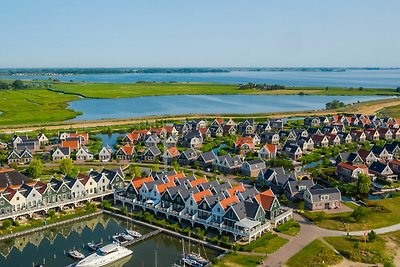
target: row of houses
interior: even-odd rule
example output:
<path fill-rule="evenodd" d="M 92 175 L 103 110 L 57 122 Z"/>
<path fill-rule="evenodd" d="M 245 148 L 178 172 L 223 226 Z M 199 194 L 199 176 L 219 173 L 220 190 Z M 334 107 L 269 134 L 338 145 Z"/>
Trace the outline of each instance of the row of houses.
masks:
<path fill-rule="evenodd" d="M 75 177 L 66 176 L 61 179 L 52 178 L 47 184 L 40 181 L 32 180 L 29 178 L 13 169 L 2 169 L 0 172 L 0 219 L 7 217 L 17 216 L 43 210 L 47 210 L 50 206 L 64 205 L 67 201 L 73 203 L 82 199 L 94 198 L 97 196 L 103 196 L 108 193 L 111 194 L 117 189 L 124 188 L 124 177 L 121 169 L 110 170 L 104 169 L 101 172 L 93 171 L 87 174 L 80 173 Z"/>
<path fill-rule="evenodd" d="M 267 190 L 263 192 L 259 192 L 255 187 L 246 189 L 243 184 L 232 186 L 229 182 L 222 184 L 215 180 L 209 181 L 204 177 L 198 178 L 191 176 L 185 176 L 184 173 L 173 172 L 153 172 L 149 177 L 141 178 L 134 178 L 125 190 L 116 194 L 115 200 L 123 200 L 123 203 L 130 203 L 134 205 L 152 209 L 156 212 L 165 213 L 167 217 L 172 216 L 179 220 L 183 219 L 188 220 L 193 224 L 197 223 L 205 225 L 207 227 L 215 227 L 221 231 L 227 230 L 235 235 L 241 232 L 251 232 L 258 228 L 261 232 L 270 229 L 270 224 L 277 225 L 286 221 L 292 217 L 292 210 L 281 206 L 278 200 L 272 190 Z"/>
<path fill-rule="evenodd" d="M 387 143 L 383 146 L 373 146 L 370 150 L 360 149 L 358 151 L 349 153 L 339 153 L 336 159 L 337 166 L 336 171 L 338 178 L 345 182 L 355 182 L 360 174 L 364 174 L 370 176 L 372 180 L 379 179 L 390 181 L 397 181 L 400 174 L 400 161 L 398 160 L 400 155 L 400 142 L 395 141 L 391 143 Z"/>
<path fill-rule="evenodd" d="M 361 114 L 355 114 L 351 116 L 342 115 L 311 117 L 306 117 L 304 120 L 304 125 L 307 126 L 316 127 L 324 125 L 335 124 L 342 124 L 346 126 L 351 126 L 365 128 L 375 128 L 379 127 L 394 128 L 400 128 L 400 120 L 396 118 L 388 117 L 379 117 L 375 115 L 369 115 L 369 116 Z"/>
<path fill-rule="evenodd" d="M 319 210 L 340 208 L 342 199 L 340 190 L 336 188 L 326 188 L 315 183 L 312 178 L 310 173 L 303 173 L 291 172 L 287 173 L 282 167 L 277 167 L 275 168 L 265 168 L 260 171 L 258 177 L 258 183 L 263 186 L 268 186 L 276 194 L 285 194 L 288 199 L 293 201 L 304 200 L 305 208 L 312 210 Z"/>

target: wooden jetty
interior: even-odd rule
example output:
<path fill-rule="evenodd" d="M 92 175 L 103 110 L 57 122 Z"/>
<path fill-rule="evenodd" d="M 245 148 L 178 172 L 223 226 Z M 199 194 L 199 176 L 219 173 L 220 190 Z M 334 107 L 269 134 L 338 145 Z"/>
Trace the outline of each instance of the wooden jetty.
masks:
<path fill-rule="evenodd" d="M 158 234 L 162 232 L 164 230 L 160 229 L 156 229 L 158 230 L 153 231 L 141 236 L 142 237 L 135 238 L 134 240 L 126 242 L 123 244 L 121 245 L 126 247 L 128 246 L 131 246 L 135 244 L 145 240 Z"/>

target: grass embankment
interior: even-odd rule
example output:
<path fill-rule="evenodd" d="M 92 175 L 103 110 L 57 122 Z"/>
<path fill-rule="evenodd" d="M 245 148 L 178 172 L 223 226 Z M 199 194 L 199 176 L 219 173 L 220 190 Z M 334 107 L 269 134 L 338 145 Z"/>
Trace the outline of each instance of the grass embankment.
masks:
<path fill-rule="evenodd" d="M 73 95 L 64 95 L 42 89 L 29 89 L 25 90 L 0 90 L 0 97 L 1 101 L 0 110 L 3 114 L 0 114 L 0 125 L 15 125 L 19 124 L 44 123 L 62 121 L 71 119 L 80 114 L 79 112 L 76 112 L 67 108 L 67 104 L 66 102 L 79 99 L 78 97 Z"/>
<path fill-rule="evenodd" d="M 244 246 L 240 248 L 240 250 L 249 252 L 260 253 L 264 253 L 269 254 L 274 252 L 288 242 L 288 240 L 280 237 L 270 232 L 266 232 L 259 238 L 249 244 L 245 245 Z"/>
<path fill-rule="evenodd" d="M 292 219 L 282 224 L 275 228 L 275 231 L 288 235 L 295 236 L 299 233 L 300 229 L 300 224 L 294 220 Z"/>
<path fill-rule="evenodd" d="M 2 221 L 2 225 L 0 228 L 0 236 L 4 235 L 23 231 L 44 226 L 44 219 L 29 219 L 26 223 L 21 224 L 17 221 L 12 221 L 7 219 Z M 91 214 L 98 210 L 93 205 L 89 205 L 86 209 L 82 208 L 77 208 L 72 212 L 57 212 L 53 214 L 47 215 L 45 219 L 46 225 L 50 225 L 59 222 L 61 222 L 86 215 Z M 5 225 L 4 221 L 9 221 L 11 226 Z"/>
<path fill-rule="evenodd" d="M 385 242 L 381 237 L 377 236 L 375 240 L 364 243 L 363 237 L 347 237 L 342 236 L 338 237 L 327 237 L 324 239 L 346 258 L 352 261 L 356 262 L 360 262 L 373 264 L 380 263 L 385 264 L 385 266 L 393 266 L 392 259 L 393 255 L 393 251 L 388 250 L 386 246 Z"/>
<path fill-rule="evenodd" d="M 240 254 L 236 252 L 233 252 L 225 256 L 219 261 L 213 264 L 212 266 L 215 267 L 254 267 L 258 266 L 263 259 L 265 257 L 261 256 L 247 255 Z"/>
<path fill-rule="evenodd" d="M 320 240 L 317 239 L 312 242 L 306 246 L 296 254 L 289 259 L 286 263 L 287 266 L 292 267 L 298 267 L 319 266 L 327 266 L 336 264 L 341 261 L 342 257 L 338 256 L 335 252 Z"/>
<path fill-rule="evenodd" d="M 86 97 L 97 98 L 119 98 L 162 95 L 203 94 L 201 95 L 216 94 L 260 94 L 291 95 L 295 94 L 318 95 L 400 95 L 393 89 L 364 89 L 340 87 L 329 87 L 327 90 L 326 87 L 286 87 L 285 89 L 275 90 L 239 89 L 239 85 L 233 84 L 201 83 L 133 83 L 129 84 L 107 83 L 86 83 L 82 82 L 68 83 L 61 82 L 52 84 L 52 88 L 66 93 L 78 94 Z"/>
<path fill-rule="evenodd" d="M 361 208 L 361 212 L 357 213 L 351 212 L 336 213 L 314 212 L 306 212 L 303 214 L 313 221 L 318 226 L 328 229 L 346 231 L 347 229 L 350 231 L 363 230 L 364 224 L 366 225 L 367 229 L 376 229 L 400 223 L 400 198 L 392 198 L 394 199 L 389 199 L 369 201 L 366 202 L 368 206 Z"/>
<path fill-rule="evenodd" d="M 384 116 L 388 116 L 396 118 L 399 118 L 400 116 L 400 105 L 396 105 L 396 106 L 389 107 L 382 109 L 379 113 L 379 115 Z"/>

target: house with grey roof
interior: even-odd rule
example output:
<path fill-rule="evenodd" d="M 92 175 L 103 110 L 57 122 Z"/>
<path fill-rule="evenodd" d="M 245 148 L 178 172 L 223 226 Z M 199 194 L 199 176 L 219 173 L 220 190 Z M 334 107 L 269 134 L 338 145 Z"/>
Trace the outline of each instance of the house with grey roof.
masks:
<path fill-rule="evenodd" d="M 53 153 L 52 154 L 52 160 L 55 161 L 65 159 L 70 157 L 71 152 L 69 147 L 57 147 Z"/>
<path fill-rule="evenodd" d="M 326 210 L 340 208 L 341 204 L 341 192 L 336 188 L 319 188 L 317 189 L 308 189 L 304 191 L 303 197 L 306 208 L 310 210 Z"/>
<path fill-rule="evenodd" d="M 294 179 L 289 179 L 284 186 L 284 191 L 286 196 L 291 200 L 301 199 L 303 198 L 303 194 L 305 190 L 310 189 L 315 185 L 314 181 L 311 179 L 302 180 Z"/>
<path fill-rule="evenodd" d="M 213 163 L 216 158 L 216 155 L 215 155 L 213 150 L 209 150 L 211 151 L 204 152 L 199 155 L 197 159 L 197 163 L 198 162 L 200 167 L 205 168 L 203 169 L 211 168 Z"/>
<path fill-rule="evenodd" d="M 81 148 L 77 151 L 76 156 L 76 160 L 79 161 L 89 161 L 94 159 L 94 154 L 90 152 L 88 148 L 85 146 L 81 146 Z"/>
<path fill-rule="evenodd" d="M 150 146 L 143 155 L 143 160 L 147 162 L 154 162 L 160 158 L 161 154 L 161 153 L 160 149 L 156 146 Z"/>
<path fill-rule="evenodd" d="M 193 164 L 196 160 L 198 156 L 197 157 L 197 152 L 193 149 L 191 148 L 186 150 L 181 153 L 178 159 L 178 163 L 182 166 L 188 166 Z"/>
<path fill-rule="evenodd" d="M 255 160 L 247 161 L 243 162 L 242 166 L 241 167 L 241 171 L 243 175 L 253 177 L 257 177 L 260 171 L 261 170 L 266 168 L 265 162 L 263 160 L 259 159 L 253 159 Z"/>
<path fill-rule="evenodd" d="M 27 164 L 31 162 L 33 158 L 33 156 L 29 149 L 27 148 L 23 149 L 25 150 L 19 150 L 13 149 L 9 155 L 8 154 L 7 160 L 8 164 L 14 163 L 21 164 Z"/>
<path fill-rule="evenodd" d="M 237 156 L 233 156 L 233 158 L 230 154 L 226 154 L 226 155 L 217 156 L 214 160 L 212 164 L 213 168 L 217 168 L 221 173 L 227 174 L 240 172 L 242 163 L 242 160 Z"/>
<path fill-rule="evenodd" d="M 113 152 L 112 148 L 108 145 L 102 147 L 98 154 L 99 160 L 103 162 L 111 161 L 112 159 Z"/>
<path fill-rule="evenodd" d="M 282 167 L 273 167 L 275 168 L 270 168 L 264 169 L 259 172 L 258 179 L 258 183 L 263 186 L 270 186 L 274 193 L 282 193 L 285 184 L 289 178 L 289 176 Z"/>

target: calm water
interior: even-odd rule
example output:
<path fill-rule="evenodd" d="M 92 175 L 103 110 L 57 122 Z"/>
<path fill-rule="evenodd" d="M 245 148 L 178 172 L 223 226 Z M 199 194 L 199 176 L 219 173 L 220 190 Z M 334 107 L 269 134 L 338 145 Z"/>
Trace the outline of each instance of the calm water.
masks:
<path fill-rule="evenodd" d="M 74 262 L 69 256 L 65 255 L 66 251 L 74 247 L 78 249 L 85 254 L 90 254 L 89 250 L 82 246 L 88 242 L 97 242 L 110 243 L 110 236 L 118 232 L 124 231 L 127 226 L 126 222 L 111 217 L 106 215 L 101 215 L 91 219 L 55 228 L 6 241 L 0 241 L 0 266 L 21 267 L 28 267 L 40 263 L 45 259 L 46 266 L 55 267 L 62 267 Z M 160 234 L 128 248 L 133 251 L 133 256 L 122 266 L 138 266 L 151 267 L 155 266 L 155 258 L 157 257 L 157 265 L 161 267 L 170 267 L 175 261 L 179 260 L 182 252 L 182 245 L 179 239 L 164 234 Z M 207 255 L 210 259 L 217 256 L 218 252 L 206 248 L 205 250 L 201 249 L 201 253 Z M 135 225 L 136 230 L 144 234 L 152 230 Z M 197 245 L 191 244 L 191 250 L 197 251 Z M 187 251 L 188 245 L 186 241 L 185 246 Z"/>
<path fill-rule="evenodd" d="M 178 95 L 176 96 L 159 96 L 132 98 L 110 99 L 86 99 L 74 101 L 69 103 L 69 108 L 84 113 L 73 120 L 90 120 L 139 117 L 155 115 L 197 114 L 245 114 L 269 112 L 294 111 L 321 109 L 325 108 L 325 104 L 335 99 L 348 103 L 355 103 L 361 101 L 388 98 L 383 96 L 326 96 L 274 95 Z"/>
<path fill-rule="evenodd" d="M 111 134 L 97 134 L 93 136 L 103 139 L 102 140 L 102 146 L 110 146 L 110 148 L 114 150 L 113 146 L 118 143 L 117 142 L 118 137 L 123 136 L 124 136 L 123 134 L 115 133 Z"/>
<path fill-rule="evenodd" d="M 139 81 L 160 82 L 168 82 L 172 81 L 181 82 L 205 82 L 228 83 L 244 83 L 251 82 L 258 83 L 277 84 L 291 86 L 340 86 L 357 87 L 361 86 L 365 87 L 394 88 L 400 86 L 400 70 L 349 70 L 342 72 L 322 72 L 300 71 L 262 71 L 258 72 L 244 71 L 234 71 L 223 73 L 213 73 L 167 74 L 103 74 L 81 75 L 55 76 L 0 76 L 0 79 L 46 79 L 50 78 L 58 79 L 62 81 L 75 81 L 98 82 L 130 83 Z"/>

